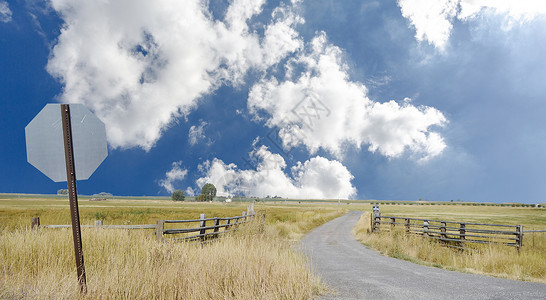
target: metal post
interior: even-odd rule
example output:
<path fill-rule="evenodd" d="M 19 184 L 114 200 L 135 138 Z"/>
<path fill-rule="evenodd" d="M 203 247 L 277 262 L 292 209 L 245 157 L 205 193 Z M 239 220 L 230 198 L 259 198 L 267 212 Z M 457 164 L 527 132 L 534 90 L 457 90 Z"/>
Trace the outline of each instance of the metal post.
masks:
<path fill-rule="evenodd" d="M 68 104 L 61 104 L 61 116 L 63 128 L 64 144 L 68 190 L 72 222 L 72 226 L 76 264 L 77 270 L 78 280 L 80 287 L 80 293 L 86 293 L 86 277 L 82 247 L 81 234 L 78 205 L 76 184 L 76 180 L 72 134 L 71 125 L 70 108 Z"/>

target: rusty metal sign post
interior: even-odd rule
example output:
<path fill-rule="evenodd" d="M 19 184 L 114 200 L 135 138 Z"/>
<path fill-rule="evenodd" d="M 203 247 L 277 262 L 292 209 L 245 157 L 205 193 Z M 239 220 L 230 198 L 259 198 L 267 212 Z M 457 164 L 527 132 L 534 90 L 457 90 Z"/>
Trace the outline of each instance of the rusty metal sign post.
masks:
<path fill-rule="evenodd" d="M 27 151 L 27 161 L 55 182 L 67 181 L 73 235 L 75 259 L 79 284 L 81 293 L 85 293 L 87 290 L 79 214 L 76 181 L 88 179 L 91 175 L 107 156 L 107 149 L 105 125 L 81 104 L 48 104 L 40 112 L 25 128 Z"/>
<path fill-rule="evenodd" d="M 67 182 L 71 216 L 75 258 L 77 269 L 78 280 L 81 292 L 85 293 L 87 289 L 86 282 L 86 276 L 84 262 L 82 245 L 78 203 L 77 196 L 76 180 L 74 156 L 70 110 L 69 104 L 61 104 L 62 123 L 64 142 L 66 169 Z"/>

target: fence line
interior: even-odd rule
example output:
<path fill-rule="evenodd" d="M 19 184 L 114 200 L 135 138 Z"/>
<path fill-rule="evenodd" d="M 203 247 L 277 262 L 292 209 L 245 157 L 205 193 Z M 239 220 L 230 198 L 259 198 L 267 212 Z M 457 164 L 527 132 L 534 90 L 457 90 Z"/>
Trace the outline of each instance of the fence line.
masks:
<path fill-rule="evenodd" d="M 253 210 L 251 213 L 243 212 L 241 216 L 225 218 L 206 218 L 206 214 L 201 214 L 199 219 L 189 220 L 157 220 L 156 235 L 159 241 L 169 240 L 199 240 L 204 241 L 210 237 L 217 237 L 221 234 L 224 234 L 244 223 L 248 222 L 256 216 Z M 192 223 L 199 222 L 199 226 L 191 228 L 179 228 L 169 229 L 165 228 L 165 224 L 174 223 Z M 170 238 L 166 238 L 165 235 L 180 235 L 198 232 L 200 234 Z M 212 220 L 212 225 L 208 225 L 206 224 Z M 224 224 L 220 224 L 220 221 L 224 221 Z"/>
<path fill-rule="evenodd" d="M 256 215 L 254 209 L 254 204 L 251 204 L 246 211 L 242 212 L 242 216 L 206 218 L 206 214 L 200 214 L 200 219 L 180 220 L 157 220 L 157 224 L 131 225 L 103 225 L 103 220 L 97 220 L 94 225 L 81 225 L 81 227 L 88 228 L 115 229 L 153 229 L 159 241 L 166 240 L 165 235 L 181 235 L 190 233 L 199 232 L 199 234 L 195 235 L 170 238 L 167 240 L 189 240 L 187 241 L 199 240 L 204 241 L 208 238 L 213 237 L 217 237 L 221 234 L 224 234 L 232 231 L 242 224 L 251 221 Z M 73 225 L 41 225 L 39 217 L 35 217 L 31 219 L 31 226 L 32 230 L 37 230 L 41 228 L 71 228 Z M 198 227 L 188 228 L 165 228 L 165 224 L 177 224 L 196 223 L 200 223 Z M 208 221 L 213 221 L 213 225 L 206 226 Z M 220 224 L 220 221 L 224 221 L 224 224 Z M 213 232 L 206 232 L 211 230 Z"/>
<path fill-rule="evenodd" d="M 396 225 L 403 225 L 406 233 L 419 235 L 444 242 L 446 246 L 463 249 L 464 243 L 491 244 L 496 244 L 516 247 L 518 252 L 523 245 L 523 236 L 525 232 L 546 232 L 546 230 L 530 231 L 523 231 L 523 225 L 509 225 L 451 221 L 391 216 L 383 216 L 376 210 L 374 210 L 371 218 L 372 232 L 379 232 L 382 228 L 386 227 L 390 230 L 394 230 Z"/>

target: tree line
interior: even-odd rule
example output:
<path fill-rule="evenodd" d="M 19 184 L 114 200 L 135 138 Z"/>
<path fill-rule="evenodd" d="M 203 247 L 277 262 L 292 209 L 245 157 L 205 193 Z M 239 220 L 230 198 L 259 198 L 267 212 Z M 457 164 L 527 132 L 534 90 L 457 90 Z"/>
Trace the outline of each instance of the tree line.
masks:
<path fill-rule="evenodd" d="M 207 183 L 202 187 L 200 195 L 196 197 L 196 201 L 212 201 L 216 196 L 217 191 L 216 187 L 212 184 L 211 183 Z M 182 190 L 176 190 L 172 193 L 172 197 L 171 195 L 173 201 L 185 201 L 185 192 Z"/>

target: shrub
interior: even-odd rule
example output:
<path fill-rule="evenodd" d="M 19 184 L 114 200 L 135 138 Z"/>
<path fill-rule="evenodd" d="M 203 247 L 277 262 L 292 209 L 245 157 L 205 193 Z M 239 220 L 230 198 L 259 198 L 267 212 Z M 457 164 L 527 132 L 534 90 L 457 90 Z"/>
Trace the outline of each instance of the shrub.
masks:
<path fill-rule="evenodd" d="M 185 192 L 181 190 L 175 190 L 172 194 L 172 200 L 175 201 L 184 201 L 185 199 Z"/>

